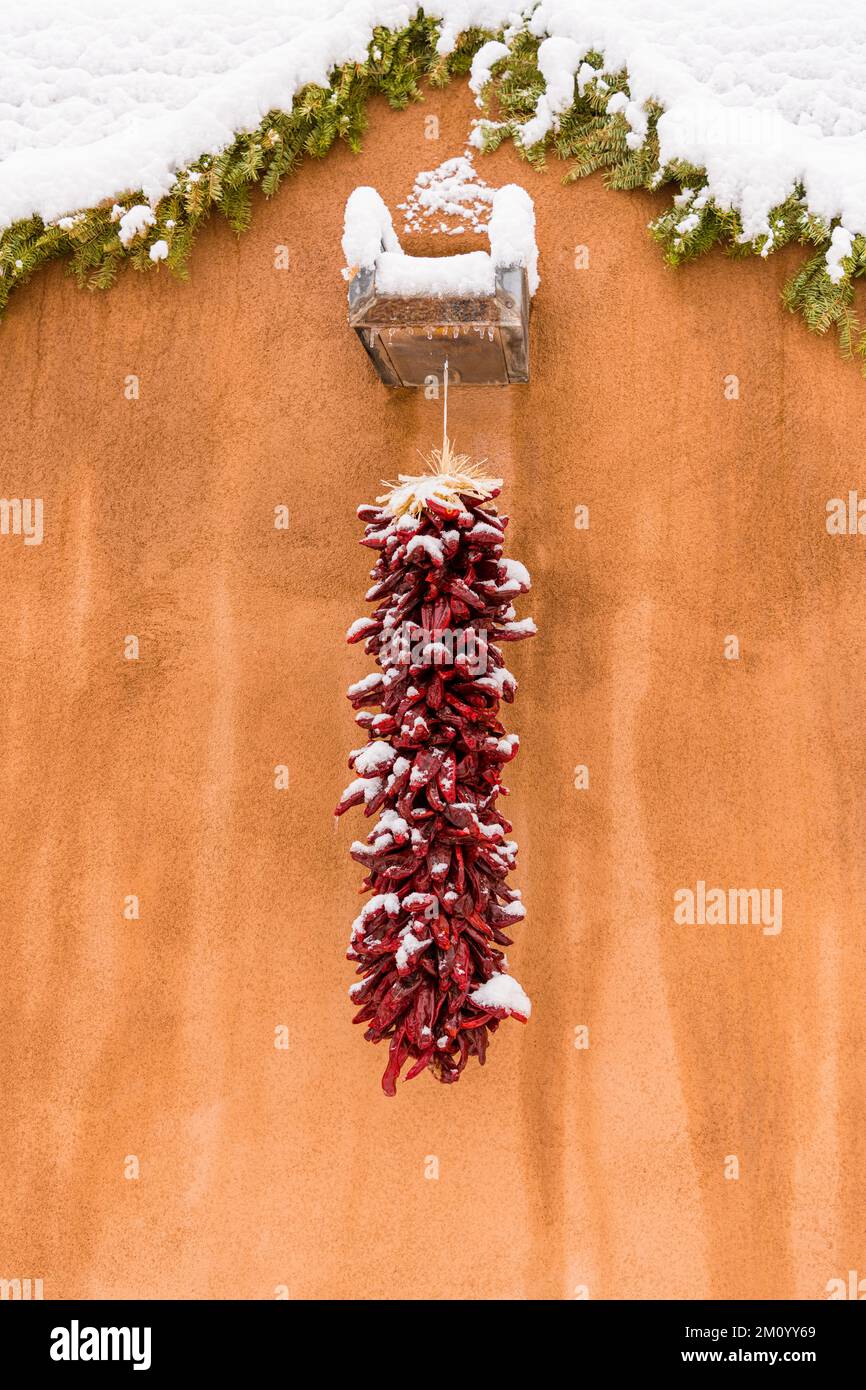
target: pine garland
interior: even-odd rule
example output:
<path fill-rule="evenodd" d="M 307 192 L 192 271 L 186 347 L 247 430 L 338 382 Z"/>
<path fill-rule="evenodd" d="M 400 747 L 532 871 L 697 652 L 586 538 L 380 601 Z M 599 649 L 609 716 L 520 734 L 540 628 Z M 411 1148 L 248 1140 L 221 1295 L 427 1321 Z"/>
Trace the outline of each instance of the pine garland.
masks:
<path fill-rule="evenodd" d="M 51 259 L 66 258 L 80 286 L 107 289 L 125 264 L 144 271 L 161 264 L 182 279 L 198 228 L 215 211 L 225 216 L 238 234 L 247 228 L 252 215 L 251 190 L 257 185 L 268 198 L 305 157 L 322 158 L 338 138 L 359 151 L 370 96 L 382 94 L 394 109 L 423 99 L 423 83 L 443 87 L 453 75 L 465 75 L 479 46 L 497 35 L 478 29 L 467 30 L 447 58 L 436 53 L 439 22 L 420 13 L 401 32 L 375 29 L 366 62 L 335 68 L 328 90 L 311 84 L 300 92 L 291 111 L 272 111 L 255 131 L 241 133 L 223 153 L 204 156 L 179 174 L 172 189 L 153 209 L 148 225 L 124 245 L 119 236 L 120 218 L 131 209 L 147 206 L 140 190 L 46 224 L 39 216 L 20 220 L 0 234 L 0 315 L 11 293 Z M 720 244 L 730 256 L 767 255 L 792 242 L 810 247 L 809 259 L 786 283 L 782 296 L 786 308 L 801 315 L 810 330 L 823 334 L 835 325 L 843 356 L 859 358 L 866 375 L 866 333 L 852 307 L 855 280 L 866 273 L 866 237 L 856 235 L 837 282 L 830 277 L 826 261 L 833 228 L 809 212 L 800 185 L 771 214 L 772 235 L 745 241 L 738 212 L 717 206 L 708 193 L 706 171 L 678 162 L 660 168 L 656 126 L 662 108 L 649 106 L 647 136 L 636 151 L 628 146 L 629 127 L 623 114 L 606 110 L 612 93 L 629 93 L 627 72 L 606 73 L 602 54 L 590 51 L 583 62 L 597 74 L 576 88 L 574 102 L 545 139 L 529 150 L 520 143 L 519 128 L 532 117 L 545 85 L 537 63 L 539 39 L 524 31 L 509 35 L 509 55 L 493 65 L 491 79 L 482 93 L 484 150 L 493 150 L 508 138 L 532 165 L 543 168 L 548 150 L 570 164 L 565 183 L 602 171 L 607 185 L 616 189 L 677 187 L 670 207 L 649 226 L 669 265 L 678 266 Z"/>
<path fill-rule="evenodd" d="M 290 112 L 271 111 L 256 130 L 239 134 L 232 144 L 219 155 L 205 155 L 180 173 L 171 191 L 152 209 L 153 218 L 144 231 L 124 246 L 119 237 L 120 218 L 131 209 L 147 205 L 141 189 L 50 223 L 36 216 L 16 222 L 0 235 L 0 315 L 14 289 L 27 282 L 40 266 L 56 258 L 69 258 L 71 271 L 80 285 L 92 289 L 110 288 L 124 264 L 145 271 L 164 262 L 150 254 L 159 241 L 168 244 L 164 263 L 178 278 L 187 279 L 186 265 L 198 229 L 214 210 L 223 214 L 238 234 L 247 228 L 252 215 L 251 190 L 257 184 L 268 198 L 276 193 L 282 180 L 306 157 L 322 158 L 339 138 L 357 153 L 366 125 L 366 106 L 371 95 L 382 94 L 395 109 L 423 99 L 422 80 L 434 86 L 444 86 L 452 75 L 468 73 L 473 53 L 488 36 L 477 29 L 465 32 L 447 59 L 436 54 L 439 24 L 421 14 L 400 32 L 375 29 L 367 62 L 336 68 L 328 90 L 311 84 L 299 93 Z"/>

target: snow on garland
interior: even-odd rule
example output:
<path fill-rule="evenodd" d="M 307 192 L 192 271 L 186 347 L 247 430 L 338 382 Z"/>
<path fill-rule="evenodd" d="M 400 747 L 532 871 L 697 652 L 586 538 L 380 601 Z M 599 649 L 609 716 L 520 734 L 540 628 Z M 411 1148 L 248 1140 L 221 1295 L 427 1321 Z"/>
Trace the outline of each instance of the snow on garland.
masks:
<path fill-rule="evenodd" d="M 525 917 L 520 892 L 505 883 L 518 853 L 509 822 L 497 808 L 503 766 L 517 755 L 519 740 L 499 723 L 500 701 L 511 702 L 517 685 L 496 644 L 535 635 L 532 619 L 517 620 L 512 601 L 531 588 L 524 565 L 502 556 L 507 519 L 492 505 L 503 484 L 453 451 L 447 438 L 442 450 L 434 450 L 428 474 L 401 477 L 372 505 L 357 509 L 366 526 L 362 544 L 379 552 L 367 598 L 376 605 L 371 616 L 356 620 L 346 633 L 349 643 L 362 642 L 380 669 L 350 686 L 348 696 L 369 741 L 350 755 L 349 766 L 357 775 L 341 796 L 336 815 L 363 804 L 366 817 L 377 818 L 365 841 L 354 842 L 349 853 L 367 872 L 362 891 L 371 893 L 353 925 L 348 955 L 362 978 L 349 989 L 368 1040 L 389 1040 L 389 1058 L 381 1084 L 393 1096 L 402 1069 L 408 1061 L 407 1081 L 429 1068 L 441 1083 L 456 1082 L 471 1056 L 484 1065 L 489 1037 L 508 1016 L 528 1020 L 531 1001 L 510 973 L 501 947 L 511 945 L 510 928 Z"/>
<path fill-rule="evenodd" d="M 760 7 L 729 0 L 535 0 L 520 11 L 510 0 L 428 0 L 422 9 L 402 0 L 335 0 L 323 19 L 303 0 L 251 0 L 241 15 L 231 0 L 201 0 L 193 14 L 167 0 L 109 17 L 98 0 L 46 0 L 38 22 L 14 9 L 0 19 L 0 85 L 7 99 L 0 137 L 0 305 L 46 261 L 67 256 L 80 284 L 106 289 L 126 263 L 142 271 L 162 264 L 181 277 L 198 227 L 215 210 L 239 232 L 250 222 L 252 185 L 271 195 L 302 158 L 323 155 L 338 138 L 358 149 L 369 95 L 381 92 L 394 107 L 422 97 L 422 80 L 438 85 L 465 73 L 483 113 L 470 138 L 486 150 L 508 138 L 534 163 L 550 148 L 572 164 L 569 180 L 602 169 L 615 189 L 679 184 L 671 205 L 650 227 L 672 265 L 719 244 L 764 256 L 792 241 L 814 249 L 785 287 L 784 301 L 819 333 L 836 326 L 844 353 L 866 357 L 866 337 L 853 310 L 854 281 L 866 273 L 866 19 L 841 0 L 769 0 Z"/>

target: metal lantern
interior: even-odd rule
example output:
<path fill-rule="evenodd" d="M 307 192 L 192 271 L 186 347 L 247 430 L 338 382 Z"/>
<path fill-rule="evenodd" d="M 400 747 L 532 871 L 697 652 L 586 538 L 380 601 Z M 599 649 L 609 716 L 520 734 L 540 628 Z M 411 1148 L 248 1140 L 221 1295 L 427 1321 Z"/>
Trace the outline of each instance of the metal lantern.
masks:
<path fill-rule="evenodd" d="M 528 341 L 530 301 L 525 268 L 497 269 L 493 296 L 415 296 L 397 297 L 377 293 L 375 269 L 359 271 L 349 288 L 349 320 L 384 383 L 392 386 L 419 387 L 432 375 L 440 378 L 447 357 L 452 385 L 507 385 L 529 381 Z"/>
<path fill-rule="evenodd" d="M 451 385 L 509 385 L 529 382 L 529 328 L 531 296 L 537 282 L 533 206 L 526 191 L 511 184 L 494 194 L 489 228 L 490 251 L 438 258 L 405 256 L 394 232 L 390 214 L 374 188 L 356 188 L 348 201 L 343 246 L 350 269 L 348 322 L 357 334 L 380 379 L 389 386 L 424 387 L 432 377 L 440 379 L 447 359 Z"/>

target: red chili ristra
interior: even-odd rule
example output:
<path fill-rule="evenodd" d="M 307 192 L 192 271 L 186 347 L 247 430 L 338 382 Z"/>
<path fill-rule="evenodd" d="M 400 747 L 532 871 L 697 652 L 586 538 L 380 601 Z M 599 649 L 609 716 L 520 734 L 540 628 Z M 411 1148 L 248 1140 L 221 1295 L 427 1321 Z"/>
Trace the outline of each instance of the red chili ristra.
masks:
<path fill-rule="evenodd" d="M 348 695 L 369 741 L 348 760 L 356 775 L 335 809 L 338 815 L 358 804 L 375 823 L 365 842 L 355 841 L 349 853 L 367 872 L 361 891 L 370 895 L 354 925 L 348 955 L 361 978 L 350 991 L 369 1040 L 390 1042 L 382 1086 L 390 1096 L 407 1061 L 407 1081 L 428 1069 L 443 1083 L 456 1083 L 471 1056 L 484 1065 L 489 1037 L 509 1014 L 525 1022 L 531 1006 L 516 981 L 508 973 L 502 948 L 512 943 L 507 931 L 525 916 L 518 891 L 505 884 L 518 848 L 508 837 L 513 827 L 497 808 L 503 767 L 518 752 L 518 736 L 506 734 L 498 716 L 501 702 L 511 703 L 517 683 L 506 669 L 498 644 L 534 635 L 532 620 L 517 621 L 511 601 L 531 587 L 524 567 L 502 556 L 507 517 L 498 515 L 490 500 L 501 491 L 496 480 L 485 480 L 484 501 L 469 493 L 424 497 L 413 514 L 395 515 L 388 505 L 359 507 L 358 517 L 367 524 L 361 543 L 379 552 L 367 598 L 376 605 L 371 616 L 352 624 L 346 640 L 362 643 L 380 669 L 350 687 Z"/>

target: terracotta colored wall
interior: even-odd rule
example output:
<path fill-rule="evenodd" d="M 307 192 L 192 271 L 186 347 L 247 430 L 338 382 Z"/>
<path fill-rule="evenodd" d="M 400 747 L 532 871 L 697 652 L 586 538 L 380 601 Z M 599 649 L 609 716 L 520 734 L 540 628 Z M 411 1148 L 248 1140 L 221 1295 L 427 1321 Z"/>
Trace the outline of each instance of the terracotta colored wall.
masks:
<path fill-rule="evenodd" d="M 240 241 L 216 223 L 199 240 L 189 285 L 128 274 L 108 296 L 83 295 L 56 266 L 16 297 L 1 332 L 2 495 L 44 497 L 46 536 L 41 548 L 0 536 L 3 1000 L 0 1275 L 44 1277 L 46 1297 L 269 1297 L 283 1283 L 294 1297 L 569 1298 L 584 1284 L 592 1297 L 823 1297 L 827 1279 L 864 1267 L 864 689 L 863 539 L 826 536 L 825 501 L 862 484 L 866 386 L 777 304 L 789 258 L 666 271 L 645 230 L 655 200 L 533 173 L 505 149 L 481 167 L 490 182 L 524 181 L 537 201 L 543 282 L 533 317 L 533 384 L 507 392 L 464 392 L 451 402 L 458 443 L 503 470 L 513 552 L 532 568 L 539 637 L 512 654 L 521 689 L 509 717 L 524 745 L 509 782 L 527 916 L 509 959 L 535 1002 L 530 1026 L 504 1025 L 485 1068 L 448 1090 L 423 1077 L 388 1102 L 378 1088 L 384 1057 L 351 1028 L 344 951 L 361 873 L 345 853 L 360 821 L 330 819 L 357 733 L 342 691 L 369 667 L 341 638 L 362 607 L 370 555 L 358 548 L 354 508 L 436 437 L 439 409 L 416 394 L 388 394 L 347 329 L 339 243 L 344 197 L 357 182 L 373 182 L 393 207 L 418 172 L 459 151 L 472 106 L 458 88 L 399 115 L 376 111 L 362 157 L 341 150 L 293 177 Z M 673 892 L 696 883 L 783 888 L 784 928 L 674 926 Z M 275 244 L 291 247 L 292 274 L 272 269 Z M 442 116 L 440 143 L 424 140 L 424 114 Z M 291 791 L 272 790 L 274 764 L 289 764 Z M 140 661 L 123 660 L 124 635 L 139 635 Z M 574 764 L 589 764 L 590 790 L 573 789 Z M 273 507 L 290 507 L 290 532 L 273 529 Z M 140 921 L 123 920 L 123 898 L 140 896 Z M 725 635 L 740 637 L 741 660 L 723 659 Z M 575 244 L 590 246 L 590 269 L 573 269 Z M 275 1025 L 288 1024 L 290 1051 L 274 1050 Z M 124 378 L 139 375 L 140 401 L 124 400 Z M 578 503 L 590 506 L 590 531 L 573 528 Z M 726 374 L 740 377 L 740 400 L 724 399 Z M 579 1024 L 591 1029 L 588 1052 L 572 1045 Z M 123 1177 L 129 1154 L 140 1157 L 140 1180 Z M 729 1154 L 739 1156 L 740 1180 L 723 1178 Z M 423 1177 L 428 1155 L 439 1157 L 439 1181 Z"/>

